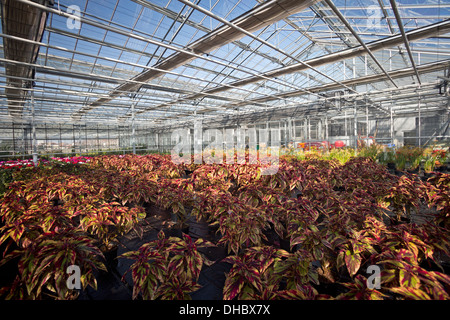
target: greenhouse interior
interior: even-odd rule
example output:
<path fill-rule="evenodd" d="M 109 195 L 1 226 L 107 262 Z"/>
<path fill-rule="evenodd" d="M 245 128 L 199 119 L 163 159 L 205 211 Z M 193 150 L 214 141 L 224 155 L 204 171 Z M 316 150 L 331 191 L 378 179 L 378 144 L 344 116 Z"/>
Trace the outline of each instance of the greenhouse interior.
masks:
<path fill-rule="evenodd" d="M 349 300 L 450 300 L 450 2 L 443 0 L 13 0 L 1 0 L 0 75 L 0 245 L 1 299 L 72 300 Z"/>

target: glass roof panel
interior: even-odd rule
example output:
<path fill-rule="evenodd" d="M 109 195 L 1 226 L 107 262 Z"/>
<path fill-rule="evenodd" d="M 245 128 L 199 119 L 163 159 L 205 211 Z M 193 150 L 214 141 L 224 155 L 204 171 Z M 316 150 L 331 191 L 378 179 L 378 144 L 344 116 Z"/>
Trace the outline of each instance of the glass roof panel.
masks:
<path fill-rule="evenodd" d="M 246 16 L 245 27 L 251 27 L 253 14 L 259 6 L 272 4 L 262 0 L 212 0 L 208 1 L 148 0 L 60 0 L 50 9 L 37 61 L 18 63 L 35 65 L 35 100 L 39 110 L 49 112 L 55 120 L 71 122 L 76 114 L 82 114 L 84 121 L 129 119 L 131 104 L 137 103 L 136 121 L 170 118 L 167 123 L 183 120 L 197 109 L 212 117 L 237 107 L 241 110 L 277 109 L 289 105 L 314 103 L 337 90 L 358 94 L 368 94 L 381 90 L 392 90 L 413 84 L 420 85 L 416 73 L 420 73 L 420 81 L 424 84 L 438 84 L 450 60 L 450 37 L 445 32 L 441 34 L 432 29 L 434 24 L 446 22 L 450 17 L 450 2 L 430 0 L 395 0 L 396 10 L 391 6 L 391 0 L 352 0 L 316 1 L 309 7 L 291 13 L 266 24 L 272 13 L 249 35 L 224 24 L 216 17 L 232 22 L 238 17 Z M 12 79 L 5 66 L 12 64 L 5 59 L 4 48 L 5 38 L 1 39 L 0 54 L 3 60 L 0 66 L 0 84 L 7 88 L 7 80 Z M 80 9 L 81 21 L 80 28 L 72 28 L 66 16 L 60 14 L 75 5 Z M 426 35 L 405 43 L 399 23 L 408 35 L 426 29 Z M 8 98 L 4 87 L 1 91 L 0 114 L 4 117 L 7 113 Z M 219 29 L 226 33 L 225 38 L 214 33 Z M 287 1 L 287 5 L 299 5 L 294 1 Z M 196 5 L 208 11 L 202 13 Z"/>

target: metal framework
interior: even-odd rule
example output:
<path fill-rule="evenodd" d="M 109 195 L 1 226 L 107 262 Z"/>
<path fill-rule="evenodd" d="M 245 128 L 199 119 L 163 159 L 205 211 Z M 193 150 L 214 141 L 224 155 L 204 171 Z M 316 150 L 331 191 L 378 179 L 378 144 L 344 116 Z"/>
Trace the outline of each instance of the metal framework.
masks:
<path fill-rule="evenodd" d="M 381 142 L 422 145 L 434 140 L 449 141 L 450 1 L 378 0 L 226 0 L 1 0 L 0 64 L 0 156 L 122 150 L 167 150 L 173 143 L 169 136 L 176 128 L 193 128 L 196 121 L 201 121 L 203 127 L 223 130 L 237 126 L 279 128 L 282 142 L 345 138 L 351 146 L 357 136 L 377 135 Z"/>

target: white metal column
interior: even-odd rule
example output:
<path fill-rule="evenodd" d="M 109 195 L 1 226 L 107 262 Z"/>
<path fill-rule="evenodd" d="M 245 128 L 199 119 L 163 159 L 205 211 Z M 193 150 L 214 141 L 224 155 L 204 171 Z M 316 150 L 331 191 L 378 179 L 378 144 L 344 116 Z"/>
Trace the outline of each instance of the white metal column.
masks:
<path fill-rule="evenodd" d="M 31 101 L 32 121 L 32 153 L 33 161 L 35 168 L 38 164 L 37 143 L 36 136 L 35 115 L 35 111 L 34 94 L 34 90 L 32 86 L 30 92 L 31 97 Z"/>
<path fill-rule="evenodd" d="M 354 127 L 355 151 L 354 150 L 355 156 L 357 155 L 358 141 L 357 123 L 357 102 L 355 99 L 354 104 Z"/>
<path fill-rule="evenodd" d="M 136 150 L 135 135 L 135 106 L 136 102 L 133 101 L 131 107 L 132 116 L 131 119 L 131 125 L 132 129 L 131 136 L 131 140 L 132 150 L 133 154 L 136 154 Z"/>
<path fill-rule="evenodd" d="M 393 116 L 393 112 L 392 103 L 391 101 L 390 110 L 390 128 L 391 144 L 395 143 L 394 142 L 394 129 Z"/>
<path fill-rule="evenodd" d="M 418 133 L 419 147 L 421 147 L 421 97 L 419 92 L 418 112 Z M 420 91 L 420 87 L 419 85 L 419 89 Z"/>

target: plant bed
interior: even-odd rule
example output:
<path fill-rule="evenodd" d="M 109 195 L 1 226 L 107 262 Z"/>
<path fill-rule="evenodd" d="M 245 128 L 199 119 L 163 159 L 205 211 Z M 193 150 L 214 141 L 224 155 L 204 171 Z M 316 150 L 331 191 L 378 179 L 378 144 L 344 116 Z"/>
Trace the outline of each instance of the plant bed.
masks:
<path fill-rule="evenodd" d="M 260 175 L 259 165 L 197 164 L 190 176 L 183 176 L 185 167 L 171 163 L 166 156 L 125 156 L 94 157 L 86 164 L 69 164 L 23 169 L 16 172 L 0 204 L 0 245 L 4 248 L 11 244 L 0 264 L 17 264 L 16 282 L 5 285 L 2 297 L 29 299 L 74 299 L 78 295 L 61 287 L 63 270 L 44 258 L 41 251 L 55 257 L 63 254 L 62 246 L 66 243 L 74 248 L 75 262 L 88 265 L 80 299 L 111 299 L 115 290 L 118 296 L 133 299 L 203 299 L 208 293 L 220 299 L 449 299 L 450 279 L 448 275 L 450 244 L 450 175 L 438 172 L 424 180 L 406 170 L 398 177 L 371 159 L 358 157 L 339 161 L 318 156 L 305 159 L 280 158 L 278 174 L 267 176 Z M 367 269 L 371 264 L 381 267 L 381 289 L 367 288 Z M 105 248 L 118 245 L 117 257 L 109 261 Z M 44 281 L 46 277 L 59 283 L 57 288 Z M 27 272 L 36 275 L 35 279 L 26 276 Z M 33 265 L 42 267 L 29 272 Z M 280 239 L 290 240 L 284 244 Z"/>

